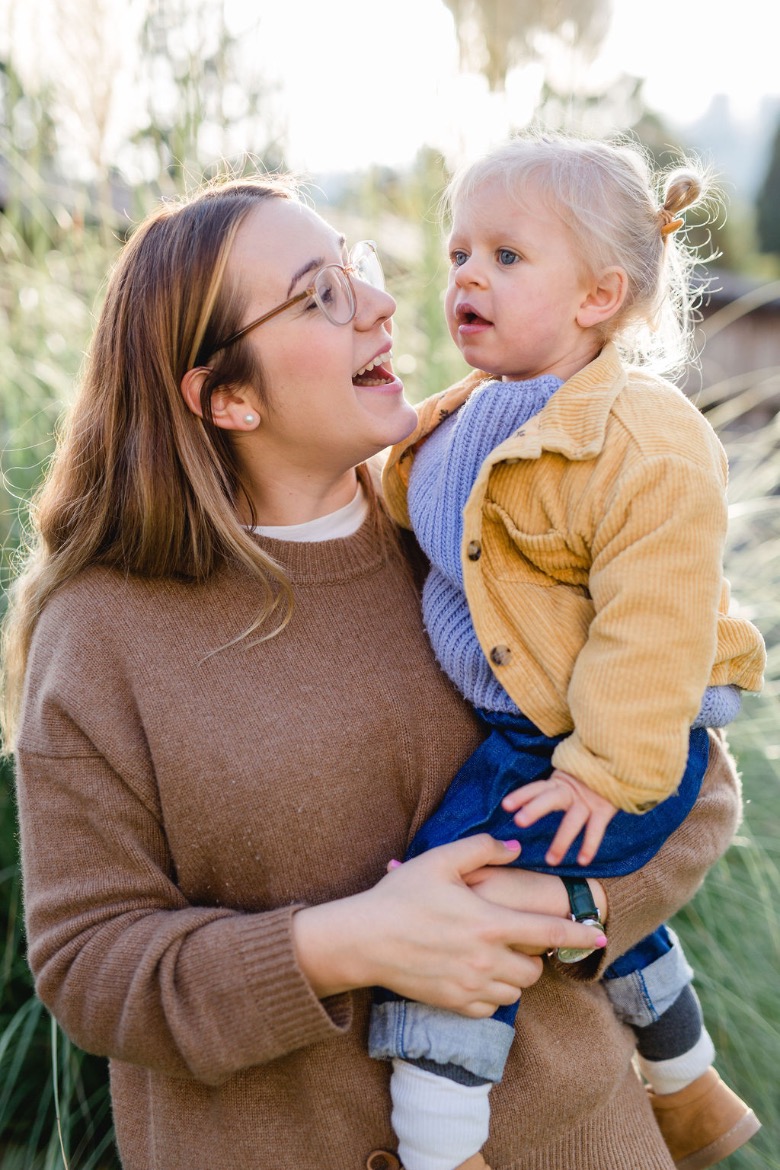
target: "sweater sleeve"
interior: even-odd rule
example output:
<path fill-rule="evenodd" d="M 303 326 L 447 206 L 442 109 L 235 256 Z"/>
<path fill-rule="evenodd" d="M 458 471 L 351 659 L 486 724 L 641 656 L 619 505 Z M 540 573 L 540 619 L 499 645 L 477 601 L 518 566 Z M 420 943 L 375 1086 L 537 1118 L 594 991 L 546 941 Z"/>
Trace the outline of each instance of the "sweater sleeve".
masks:
<path fill-rule="evenodd" d="M 658 456 L 616 480 L 602 515 L 596 521 L 589 583 L 595 614 L 572 672 L 568 698 L 575 731 L 554 750 L 553 765 L 572 774 L 626 812 L 640 813 L 672 794 L 684 770 L 690 729 L 710 677 L 717 641 L 717 617 L 727 516 L 724 487 L 714 472 L 678 456 Z"/>
<path fill-rule="evenodd" d="M 606 930 L 609 945 L 585 961 L 571 965 L 555 964 L 562 972 L 576 979 L 599 979 L 610 964 L 672 916 L 693 897 L 703 882 L 708 871 L 727 850 L 741 817 L 741 788 L 734 761 L 728 750 L 722 732 L 711 732 L 709 761 L 699 796 L 690 814 L 654 857 L 639 870 L 621 877 L 601 879 L 607 893 L 608 908 Z"/>
<path fill-rule="evenodd" d="M 215 1085 L 239 1071 L 336 1036 L 351 1026 L 351 998 L 347 995 L 319 1002 L 296 963 L 291 927 L 295 904 L 255 914 L 189 905 L 177 886 L 160 814 L 129 777 L 120 775 L 74 725 L 54 757 L 21 748 L 16 761 L 29 961 L 38 994 L 68 1034 L 84 1050 Z"/>

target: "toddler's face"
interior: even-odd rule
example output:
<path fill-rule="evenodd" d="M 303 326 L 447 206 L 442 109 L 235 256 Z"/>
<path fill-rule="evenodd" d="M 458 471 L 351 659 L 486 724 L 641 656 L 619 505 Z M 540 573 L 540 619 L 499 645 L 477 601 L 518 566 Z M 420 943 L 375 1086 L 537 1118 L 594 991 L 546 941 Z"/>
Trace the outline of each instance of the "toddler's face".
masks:
<path fill-rule="evenodd" d="M 502 185 L 491 179 L 456 205 L 448 246 L 451 264 L 445 308 L 450 333 L 470 365 L 507 380 L 527 380 L 549 372 L 565 380 L 591 361 L 602 344 L 592 328 L 582 326 L 578 319 L 591 294 L 591 283 L 576 252 L 571 231 L 545 202 L 528 190 L 527 206 L 512 198 Z"/>

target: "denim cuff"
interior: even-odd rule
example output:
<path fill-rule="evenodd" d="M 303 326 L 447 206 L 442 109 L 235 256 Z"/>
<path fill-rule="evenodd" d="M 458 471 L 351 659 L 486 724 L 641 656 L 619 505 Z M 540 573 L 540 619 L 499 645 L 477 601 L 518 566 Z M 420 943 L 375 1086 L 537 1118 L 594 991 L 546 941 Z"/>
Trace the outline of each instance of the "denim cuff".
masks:
<path fill-rule="evenodd" d="M 497 1082 L 501 1080 L 515 1031 L 509 1024 L 491 1018 L 471 1019 L 443 1009 L 407 1000 L 394 1000 L 372 1006 L 369 1034 L 369 1054 L 376 1059 L 402 1058 L 411 1061 L 423 1058 L 443 1065 L 456 1064 L 486 1081 Z"/>
<path fill-rule="evenodd" d="M 671 949 L 644 968 L 622 976 L 605 978 L 603 983 L 613 1008 L 621 1021 L 636 1027 L 646 1027 L 656 1022 L 663 1013 L 674 1003 L 693 977 L 693 971 L 687 962 L 682 948 L 676 935 L 667 927 L 672 944 Z"/>

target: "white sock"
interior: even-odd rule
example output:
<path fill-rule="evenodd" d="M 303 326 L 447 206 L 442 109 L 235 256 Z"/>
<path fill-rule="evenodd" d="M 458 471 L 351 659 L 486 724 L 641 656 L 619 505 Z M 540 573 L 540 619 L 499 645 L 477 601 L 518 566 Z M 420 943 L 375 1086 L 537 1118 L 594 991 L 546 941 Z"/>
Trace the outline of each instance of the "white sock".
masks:
<path fill-rule="evenodd" d="M 661 1061 L 650 1061 L 638 1055 L 638 1065 L 643 1076 L 657 1095 L 669 1094 L 684 1088 L 704 1073 L 713 1063 L 715 1055 L 714 1045 L 707 1031 L 703 1029 L 700 1037 L 695 1046 L 687 1052 L 679 1056 Z"/>
<path fill-rule="evenodd" d="M 398 1155 L 405 1170 L 452 1170 L 481 1149 L 488 1137 L 489 1123 L 488 1093 L 493 1084 L 466 1086 L 399 1059 L 394 1059 L 391 1079 L 392 1123 L 399 1142 Z"/>

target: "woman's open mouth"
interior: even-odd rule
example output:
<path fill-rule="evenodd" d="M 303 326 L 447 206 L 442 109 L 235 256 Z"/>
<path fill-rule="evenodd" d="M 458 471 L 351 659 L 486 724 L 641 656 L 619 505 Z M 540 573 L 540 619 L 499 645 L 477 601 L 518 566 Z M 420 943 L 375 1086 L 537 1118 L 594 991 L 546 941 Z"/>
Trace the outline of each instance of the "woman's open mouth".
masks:
<path fill-rule="evenodd" d="M 397 384 L 398 380 L 392 371 L 392 350 L 387 350 L 376 357 L 355 373 L 352 379 L 353 385 L 365 387 L 388 386 Z"/>

